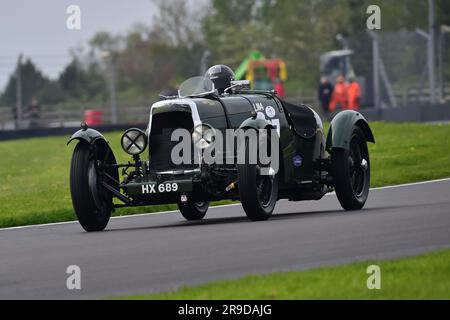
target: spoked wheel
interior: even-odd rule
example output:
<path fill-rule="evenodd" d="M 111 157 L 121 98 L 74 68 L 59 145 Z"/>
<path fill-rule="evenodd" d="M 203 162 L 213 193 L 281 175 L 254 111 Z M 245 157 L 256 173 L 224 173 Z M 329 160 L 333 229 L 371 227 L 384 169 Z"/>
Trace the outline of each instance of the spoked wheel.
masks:
<path fill-rule="evenodd" d="M 267 208 L 271 205 L 272 195 L 274 184 L 275 177 L 273 176 L 260 175 L 261 168 L 257 167 L 256 188 L 256 192 L 258 200 L 258 201 L 263 208 Z"/>
<path fill-rule="evenodd" d="M 367 200 L 370 186 L 370 162 L 369 153 L 365 136 L 361 129 L 355 125 L 352 133 L 349 150 L 339 149 L 332 150 L 332 165 L 336 194 L 343 208 L 347 210 L 358 210 L 363 208 Z"/>
<path fill-rule="evenodd" d="M 239 183 L 239 191 L 241 203 L 248 218 L 253 221 L 263 221 L 269 219 L 273 212 L 278 198 L 278 176 L 269 165 L 264 166 L 260 164 L 254 164 L 250 163 L 250 153 L 249 142 L 246 141 L 241 151 L 245 156 L 244 164 L 239 164 L 237 167 Z M 268 140 L 267 136 L 261 138 Z"/>
<path fill-rule="evenodd" d="M 71 190 L 72 201 L 75 212 L 79 222 L 84 229 L 89 232 L 101 231 L 105 229 L 110 219 L 113 206 L 111 193 L 109 192 L 100 185 L 100 178 L 98 173 L 98 169 L 96 165 L 96 157 L 94 151 L 94 147 L 84 143 L 78 143 L 74 151 L 71 164 L 70 184 Z M 101 160 L 115 163 L 114 155 L 107 155 Z M 109 172 L 110 175 L 118 179 L 118 172 Z"/>
<path fill-rule="evenodd" d="M 209 208 L 209 202 L 205 202 L 193 203 L 189 202 L 187 203 L 178 203 L 178 207 L 182 215 L 186 220 L 191 221 L 197 221 L 202 220 L 205 216 Z"/>

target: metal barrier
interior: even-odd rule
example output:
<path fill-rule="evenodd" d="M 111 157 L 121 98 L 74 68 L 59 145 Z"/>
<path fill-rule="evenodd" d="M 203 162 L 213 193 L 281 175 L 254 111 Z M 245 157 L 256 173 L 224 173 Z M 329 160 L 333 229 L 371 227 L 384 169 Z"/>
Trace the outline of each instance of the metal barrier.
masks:
<path fill-rule="evenodd" d="M 73 105 L 54 105 L 52 106 L 42 106 L 36 117 L 32 119 L 25 111 L 22 122 L 18 123 L 14 116 L 14 109 L 10 107 L 0 107 L 0 131 L 20 129 L 41 128 L 70 128 L 79 126 L 80 123 L 85 120 L 85 110 L 96 110 L 102 112 L 102 124 L 107 125 L 112 124 L 112 119 L 111 112 L 109 107 L 96 107 L 88 106 L 90 108 Z M 124 106 L 118 109 L 118 116 L 120 124 L 126 124 L 143 123 L 147 123 L 151 104 L 147 105 L 135 106 Z"/>
<path fill-rule="evenodd" d="M 24 113 L 24 119 L 21 123 L 17 123 L 14 116 L 14 109 L 10 107 L 0 107 L 0 131 L 24 130 L 29 129 L 73 128 L 78 127 L 81 122 L 85 120 L 85 110 L 97 110 L 102 112 L 103 125 L 112 125 L 112 119 L 110 107 L 101 106 L 96 108 L 94 105 L 85 106 L 75 105 L 54 105 L 52 106 L 41 106 L 38 117 L 31 122 L 29 114 Z M 118 110 L 118 117 L 120 125 L 129 125 L 147 123 L 150 111 L 151 103 L 138 105 L 139 104 L 123 104 Z M 393 89 L 393 93 L 398 103 L 398 107 L 404 107 L 427 104 L 429 103 L 429 89 L 417 86 L 413 86 L 405 89 Z M 289 97 L 285 100 L 295 104 L 305 104 L 317 109 L 319 105 L 316 94 L 310 92 L 306 94 L 299 90 L 297 94 Z M 450 83 L 446 83 L 443 91 L 442 98 L 436 106 L 450 102 Z"/>

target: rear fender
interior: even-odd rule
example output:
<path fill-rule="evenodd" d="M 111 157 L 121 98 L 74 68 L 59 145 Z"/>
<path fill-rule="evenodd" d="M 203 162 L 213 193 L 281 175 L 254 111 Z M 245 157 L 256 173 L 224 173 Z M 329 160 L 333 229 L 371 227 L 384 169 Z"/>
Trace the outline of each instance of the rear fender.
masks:
<path fill-rule="evenodd" d="M 366 119 L 358 112 L 351 110 L 345 110 L 336 115 L 333 119 L 331 123 L 329 131 L 327 136 L 326 147 L 328 152 L 335 148 L 339 148 L 349 150 L 349 147 L 351 138 L 352 130 L 355 125 L 361 128 L 365 136 L 366 140 L 370 142 L 375 143 L 375 139 Z"/>

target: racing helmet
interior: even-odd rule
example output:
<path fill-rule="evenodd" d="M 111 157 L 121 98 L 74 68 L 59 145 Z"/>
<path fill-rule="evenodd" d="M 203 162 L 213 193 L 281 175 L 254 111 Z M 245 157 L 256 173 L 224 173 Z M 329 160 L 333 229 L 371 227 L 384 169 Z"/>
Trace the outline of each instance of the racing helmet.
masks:
<path fill-rule="evenodd" d="M 225 92 L 223 91 L 231 86 L 231 81 L 235 81 L 235 75 L 232 69 L 229 67 L 225 65 L 216 65 L 207 70 L 205 77 L 210 79 L 214 84 L 215 87 L 221 95 L 223 93 Z"/>

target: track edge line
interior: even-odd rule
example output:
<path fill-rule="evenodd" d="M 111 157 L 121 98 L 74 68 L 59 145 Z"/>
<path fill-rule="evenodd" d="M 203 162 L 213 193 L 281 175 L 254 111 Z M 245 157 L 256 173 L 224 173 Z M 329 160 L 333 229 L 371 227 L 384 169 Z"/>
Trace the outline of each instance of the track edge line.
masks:
<path fill-rule="evenodd" d="M 443 178 L 441 179 L 437 179 L 425 181 L 410 183 L 388 186 L 372 188 L 369 190 L 373 191 L 389 189 L 414 186 L 435 183 L 450 181 L 450 178 Z M 76 221 L 67 221 L 65 222 L 60 222 L 44 224 L 29 225 L 3 228 L 0 228 L 0 231 L 16 230 L 34 228 L 53 226 L 72 224 L 79 223 Z M 175 213 L 180 212 L 177 210 L 170 210 L 172 211 L 167 211 L 148 213 L 129 215 L 120 216 L 112 217 L 111 220 L 116 220 L 128 218 L 145 217 L 145 216 L 160 215 Z M 210 207 L 210 211 L 212 209 L 223 208 L 242 205 L 239 203 L 234 204 L 221 205 Z M 331 195 L 336 194 L 333 192 L 326 195 Z"/>

